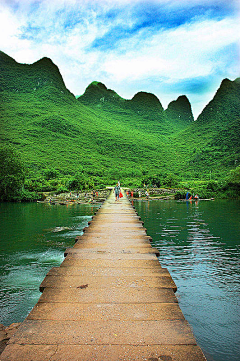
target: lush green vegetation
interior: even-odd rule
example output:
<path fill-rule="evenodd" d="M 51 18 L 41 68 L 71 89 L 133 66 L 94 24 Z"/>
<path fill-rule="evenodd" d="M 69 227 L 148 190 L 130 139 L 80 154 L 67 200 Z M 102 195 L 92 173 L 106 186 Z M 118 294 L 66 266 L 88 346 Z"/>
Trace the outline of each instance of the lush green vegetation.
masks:
<path fill-rule="evenodd" d="M 24 165 L 24 177 L 15 188 L 16 193 L 19 198 L 21 185 L 23 199 L 30 199 L 29 192 L 39 192 L 54 191 L 58 193 L 67 190 L 99 188 L 108 185 L 114 185 L 119 178 L 123 186 L 140 187 L 144 186 L 177 187 L 191 189 L 207 197 L 213 194 L 231 196 L 239 196 L 239 178 L 230 179 L 239 172 L 239 131 L 240 127 L 239 80 L 233 82 L 225 80 L 213 100 L 205 109 L 197 120 L 193 122 L 191 107 L 186 97 L 182 97 L 170 104 L 168 109 L 164 111 L 160 102 L 153 94 L 140 92 L 134 96 L 132 100 L 125 100 L 113 91 L 106 88 L 103 84 L 96 82 L 91 83 L 83 96 L 77 99 L 66 89 L 58 69 L 49 59 L 45 58 L 32 65 L 19 64 L 5 54 L 0 52 L 0 94 L 1 98 L 0 131 L 1 143 L 11 147 Z M 11 192 L 5 189 L 3 199 L 14 198 Z"/>
<path fill-rule="evenodd" d="M 13 198 L 21 193 L 24 182 L 25 176 L 24 167 L 20 159 L 18 154 L 11 148 L 6 147 L 2 147 L 0 150 L 0 165 L 1 163 L 0 172 L 0 200 L 8 200 Z"/>

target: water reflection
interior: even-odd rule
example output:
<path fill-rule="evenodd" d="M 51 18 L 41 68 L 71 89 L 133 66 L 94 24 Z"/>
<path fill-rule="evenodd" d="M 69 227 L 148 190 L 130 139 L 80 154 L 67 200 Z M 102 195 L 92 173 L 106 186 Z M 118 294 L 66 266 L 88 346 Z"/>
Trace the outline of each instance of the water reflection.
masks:
<path fill-rule="evenodd" d="M 160 261 L 162 265 L 168 268 L 178 287 L 177 295 L 185 316 L 192 326 L 197 339 L 207 356 L 208 360 L 223 361 L 236 361 L 240 359 L 239 345 L 240 337 L 238 304 L 239 306 L 239 286 L 240 282 L 239 271 L 239 243 L 238 239 L 240 223 L 239 214 L 239 201 L 197 202 L 155 201 L 148 202 L 148 206 L 140 201 L 135 202 L 135 206 L 156 246 L 160 252 Z"/>

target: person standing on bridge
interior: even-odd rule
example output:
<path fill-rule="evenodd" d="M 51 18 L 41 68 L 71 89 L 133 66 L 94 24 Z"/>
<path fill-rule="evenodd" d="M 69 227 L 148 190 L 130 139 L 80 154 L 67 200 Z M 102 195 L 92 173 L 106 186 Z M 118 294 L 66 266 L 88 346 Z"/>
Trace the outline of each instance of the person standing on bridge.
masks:
<path fill-rule="evenodd" d="M 119 183 L 117 183 L 114 189 L 115 195 L 115 200 L 118 201 L 119 199 L 120 190 L 120 186 L 117 184 Z"/>

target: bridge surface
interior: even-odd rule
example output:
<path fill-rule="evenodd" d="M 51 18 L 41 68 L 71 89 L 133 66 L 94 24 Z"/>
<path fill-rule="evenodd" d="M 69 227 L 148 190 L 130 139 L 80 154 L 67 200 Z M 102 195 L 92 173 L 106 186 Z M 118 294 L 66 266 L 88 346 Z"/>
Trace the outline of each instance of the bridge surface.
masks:
<path fill-rule="evenodd" d="M 125 196 L 119 201 L 115 201 L 113 192 L 98 211 L 82 236 L 77 237 L 75 247 L 65 250 L 66 257 L 60 267 L 55 267 L 50 270 L 40 287 L 42 294 L 38 302 L 12 338 L 0 357 L 0 361 L 100 361 L 134 361 L 138 360 L 159 361 L 202 361 L 206 360 L 200 348 L 197 344 L 191 329 L 183 315 L 175 295 L 176 286 L 167 269 L 161 267 L 157 257 L 158 251 L 150 245 L 151 240 L 132 206 Z"/>

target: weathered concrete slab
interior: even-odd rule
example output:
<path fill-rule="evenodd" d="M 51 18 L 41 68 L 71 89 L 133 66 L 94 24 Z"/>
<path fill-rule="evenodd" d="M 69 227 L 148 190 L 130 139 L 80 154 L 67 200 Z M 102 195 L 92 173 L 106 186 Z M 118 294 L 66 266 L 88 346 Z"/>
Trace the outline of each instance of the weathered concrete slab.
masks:
<path fill-rule="evenodd" d="M 55 354 L 56 357 L 56 353 L 58 349 L 58 345 L 26 345 L 28 344 L 21 345 L 17 344 L 13 344 L 6 347 L 6 348 L 0 356 L 0 361 L 50 361 Z M 66 348 L 61 354 L 61 356 L 57 356 L 59 361 L 61 357 L 66 357 Z M 75 360 L 80 360 L 79 356 L 75 353 L 76 354 L 69 357 L 75 357 Z M 68 358 L 64 360 L 69 360 Z"/>
<path fill-rule="evenodd" d="M 113 242 L 109 242 L 108 244 L 106 240 L 102 241 L 101 240 L 93 242 L 89 242 L 85 240 L 80 241 L 76 242 L 74 248 L 88 249 L 105 248 L 110 247 L 108 248 L 114 250 L 118 249 L 122 249 L 120 250 L 134 248 L 135 250 L 139 250 L 141 248 L 149 249 L 149 251 L 151 246 L 150 242 L 146 241 L 141 241 L 133 242 L 128 241 L 128 242 L 125 240 L 121 242 L 122 243 L 117 245 Z"/>
<path fill-rule="evenodd" d="M 97 253 L 111 254 L 115 255 L 113 257 L 121 255 L 134 255 L 134 257 L 137 255 L 146 255 L 153 254 L 157 256 L 160 256 L 159 251 L 155 248 L 150 247 L 142 248 L 137 248 L 130 247 L 132 248 L 127 248 L 123 246 L 124 247 L 117 248 L 119 247 L 113 248 L 115 247 L 107 247 L 99 249 L 100 248 L 83 248 L 79 247 L 67 248 L 64 253 L 65 256 L 71 254 L 76 254 L 83 255 Z"/>
<path fill-rule="evenodd" d="M 115 222 L 119 219 L 119 215 L 117 213 L 117 217 L 115 214 L 114 216 L 109 214 L 108 215 L 104 215 L 98 214 L 98 216 L 93 218 L 92 220 L 87 223 L 93 227 L 97 225 L 102 226 L 103 221 L 104 223 L 107 219 L 108 223 L 117 223 Z M 145 223 L 143 221 L 139 220 L 140 219 L 136 216 L 131 215 L 133 214 L 128 214 L 130 215 L 126 216 L 121 215 L 121 222 L 122 226 L 129 225 L 127 226 L 133 225 L 137 225 L 141 226 Z M 106 225 L 103 225 L 105 227 L 106 229 Z"/>
<path fill-rule="evenodd" d="M 87 344 L 98 345 L 104 345 L 108 344 L 115 345 L 176 345 L 174 344 L 183 345 L 189 344 L 196 345 L 196 341 L 189 325 L 186 320 L 169 320 L 147 321 L 110 321 L 102 320 L 101 322 L 91 321 L 91 328 L 88 321 L 67 321 L 63 322 L 59 321 L 37 320 L 25 320 L 22 324 L 19 329 L 10 340 L 8 344 L 28 344 L 43 345 L 68 344 L 83 345 Z"/>
<path fill-rule="evenodd" d="M 128 303 L 124 304 L 102 303 L 91 304 L 77 303 L 50 303 L 38 303 L 33 309 L 27 318 L 30 320 L 44 320 L 67 321 L 98 321 L 100 322 L 104 319 L 110 321 L 132 321 L 136 320 L 141 321 L 150 321 L 167 319 L 172 320 L 180 320 L 184 319 L 181 309 L 177 303 Z"/>
<path fill-rule="evenodd" d="M 88 287 L 80 289 L 82 288 L 70 288 L 66 289 L 60 288 L 56 290 L 50 288 L 46 288 L 43 292 L 38 302 L 48 302 L 83 303 L 160 303 L 178 303 L 177 299 L 172 289 L 144 288 L 135 288 L 137 287 L 127 288 L 113 288 L 109 289 L 105 288 L 91 289 Z"/>
<path fill-rule="evenodd" d="M 110 231 L 113 231 L 117 233 L 124 232 L 126 233 L 130 231 L 137 232 L 144 233 L 142 234 L 146 233 L 146 228 L 143 228 L 142 224 L 131 223 L 117 224 L 115 222 L 109 223 L 108 224 L 112 225 L 114 229 Z M 91 223 L 91 227 L 87 227 L 85 231 L 85 233 L 90 233 L 101 232 L 108 233 L 110 227 L 105 224 L 103 225 L 99 225 L 98 222 L 94 222 L 93 225 Z M 104 222 L 108 222 L 107 218 Z"/>
<path fill-rule="evenodd" d="M 77 267 L 86 267 L 93 268 L 97 267 L 118 268 L 133 268 L 152 269 L 152 268 L 156 269 L 161 266 L 157 258 L 158 257 L 154 257 L 149 260 L 150 259 L 133 259 L 135 260 L 129 259 L 118 259 L 118 261 L 110 259 L 99 259 L 95 260 L 87 259 L 80 259 L 72 257 L 71 258 L 67 256 L 65 260 L 62 263 L 60 267 L 69 267 L 74 265 Z"/>
<path fill-rule="evenodd" d="M 98 251 L 94 253 L 86 252 L 87 253 L 79 252 L 81 253 L 75 252 L 69 252 L 66 258 L 70 259 L 80 259 L 85 260 L 83 259 L 89 260 L 94 259 L 94 260 L 98 259 L 115 260 L 155 260 L 157 255 L 153 254 L 143 254 L 137 253 L 139 254 L 131 253 L 133 254 L 119 253 L 108 253 L 105 251 L 98 250 Z"/>
<path fill-rule="evenodd" d="M 83 249 L 90 250 L 95 250 L 101 248 L 101 249 L 105 247 L 108 250 L 112 252 L 121 252 L 126 250 L 138 253 L 138 252 L 142 252 L 147 253 L 145 252 L 149 251 L 149 253 L 159 253 L 158 249 L 152 247 L 150 243 L 145 241 L 139 241 L 131 242 L 126 240 L 123 240 L 117 244 L 112 243 L 114 242 L 108 243 L 105 241 L 99 241 L 95 243 L 83 242 L 76 242 L 73 248 L 74 250 L 78 249 L 85 250 Z"/>
<path fill-rule="evenodd" d="M 59 276 L 47 275 L 40 285 L 40 291 L 48 287 L 53 288 L 78 288 L 83 286 L 81 285 L 87 285 L 87 287 L 91 289 L 102 288 L 128 287 L 133 288 L 146 288 L 144 287 L 153 288 L 151 287 L 160 288 L 172 288 L 175 292 L 177 288 L 171 277 L 167 276 L 153 276 L 147 277 L 129 276 L 123 277 L 107 276 L 109 277 L 101 276 L 71 276 L 69 279 L 69 276 Z"/>
<path fill-rule="evenodd" d="M 71 276 L 80 276 L 84 277 L 93 276 L 101 276 L 106 277 L 110 276 L 115 277 L 122 277 L 131 276 L 144 277 L 167 276 L 171 277 L 169 271 L 165 268 L 158 268 L 154 269 L 150 268 L 120 268 L 98 267 L 79 267 L 73 265 L 69 267 L 54 267 L 48 272 L 47 276 L 54 275 L 64 276 L 63 275 L 70 277 Z"/>
<path fill-rule="evenodd" d="M 113 238 L 111 234 L 103 233 L 94 232 L 96 233 L 91 232 L 93 233 L 90 234 L 84 233 L 80 236 L 76 237 L 76 239 L 87 240 L 92 240 L 94 239 L 95 241 L 100 240 L 104 240 L 112 242 L 113 240 Z M 149 240 L 151 243 L 152 238 L 146 234 L 144 232 L 143 234 L 128 232 L 130 233 L 125 233 L 123 234 L 121 233 L 117 235 L 117 239 L 120 240 L 139 240 L 137 239 L 144 240 Z"/>
<path fill-rule="evenodd" d="M 103 235 L 106 237 L 108 236 L 112 237 L 113 236 L 119 238 L 120 234 L 123 238 L 126 234 L 126 236 L 129 236 L 129 229 L 125 228 L 126 229 L 122 229 L 116 228 L 112 229 L 111 233 L 109 234 L 103 229 L 95 230 L 93 229 L 92 231 L 90 227 L 87 227 L 84 229 L 83 230 L 86 235 L 94 235 L 96 234 L 100 236 Z M 146 230 L 141 228 L 137 229 L 136 227 L 135 229 L 131 229 L 132 236 L 134 236 L 134 235 L 138 237 L 141 236 L 146 236 Z"/>
<path fill-rule="evenodd" d="M 179 346 L 175 345 L 171 346 L 159 345 L 142 346 L 118 345 L 102 345 L 104 346 L 93 345 L 23 345 L 11 344 L 7 348 L 2 356 L 1 361 L 53 361 L 94 361 L 98 360 L 103 361 L 171 361 L 207 361 L 198 345 L 183 345 Z"/>

